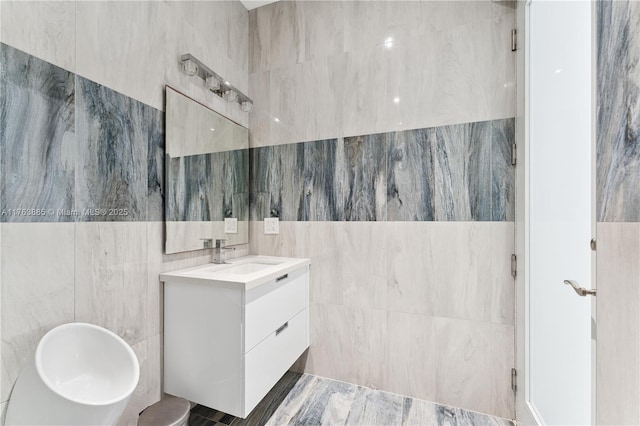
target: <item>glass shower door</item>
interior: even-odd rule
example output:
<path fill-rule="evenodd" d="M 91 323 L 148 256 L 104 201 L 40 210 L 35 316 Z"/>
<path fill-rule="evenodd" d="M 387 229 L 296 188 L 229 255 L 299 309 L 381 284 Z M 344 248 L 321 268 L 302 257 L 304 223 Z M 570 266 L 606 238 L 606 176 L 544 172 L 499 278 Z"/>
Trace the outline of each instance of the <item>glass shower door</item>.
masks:
<path fill-rule="evenodd" d="M 590 424 L 592 395 L 591 296 L 581 297 L 563 281 L 571 280 L 588 289 L 592 286 L 592 255 L 589 245 L 592 233 L 592 84 L 591 3 L 587 1 L 534 1 L 529 4 L 528 15 L 529 127 L 528 150 L 529 167 L 528 266 L 529 291 L 528 346 L 528 403 L 537 419 L 544 424 Z"/>

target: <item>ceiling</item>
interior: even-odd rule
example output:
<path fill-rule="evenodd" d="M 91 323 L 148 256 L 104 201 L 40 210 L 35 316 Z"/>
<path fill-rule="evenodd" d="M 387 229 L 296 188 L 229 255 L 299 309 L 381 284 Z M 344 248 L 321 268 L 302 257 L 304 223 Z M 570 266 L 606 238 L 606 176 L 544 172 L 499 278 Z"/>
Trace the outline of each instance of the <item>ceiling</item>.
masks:
<path fill-rule="evenodd" d="M 249 10 L 250 10 L 278 1 L 276 0 L 240 0 L 245 7 Z"/>

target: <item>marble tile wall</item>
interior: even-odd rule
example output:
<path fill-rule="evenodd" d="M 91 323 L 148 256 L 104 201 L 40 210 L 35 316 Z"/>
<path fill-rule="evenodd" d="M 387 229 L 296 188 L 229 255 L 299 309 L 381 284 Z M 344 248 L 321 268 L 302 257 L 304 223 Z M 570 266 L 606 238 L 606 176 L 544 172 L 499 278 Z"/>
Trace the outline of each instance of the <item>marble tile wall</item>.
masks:
<path fill-rule="evenodd" d="M 638 188 L 640 181 L 640 3 L 632 1 L 598 2 L 597 7 L 597 132 L 597 220 L 601 222 L 640 222 L 640 192 Z"/>
<path fill-rule="evenodd" d="M 596 191 L 597 227 L 597 302 L 596 424 L 640 424 L 640 318 L 636 309 L 640 301 L 640 197 L 640 55 L 640 3 L 632 1 L 596 2 L 597 53 Z"/>
<path fill-rule="evenodd" d="M 1 351 L 0 412 L 4 415 L 15 378 L 43 335 L 58 324 L 73 321 L 86 321 L 112 329 L 132 345 L 141 365 L 141 379 L 120 424 L 135 425 L 139 411 L 161 398 L 162 289 L 158 273 L 210 262 L 211 250 L 164 255 L 164 138 L 163 133 L 164 83 L 172 86 L 246 127 L 249 116 L 204 89 L 202 80 L 189 78 L 180 71 L 177 57 L 189 51 L 244 91 L 248 91 L 248 13 L 239 1 L 193 2 L 94 2 L 56 1 L 26 2 L 9 0 L 0 2 L 1 77 L 0 116 L 0 209 L 12 204 L 45 206 L 55 212 L 45 217 L 18 215 L 0 218 Z M 127 208 L 130 214 L 111 217 L 83 217 L 59 213 L 93 207 Z M 233 254 L 249 254 L 246 245 Z"/>
<path fill-rule="evenodd" d="M 426 220 L 451 221 L 514 221 L 514 169 L 511 163 L 511 146 L 514 142 L 514 119 L 506 119 L 406 131 L 256 148 L 251 148 L 251 191 L 257 201 L 252 205 L 251 219 L 256 220 L 272 216 L 285 220 L 374 221 L 422 221 Z"/>
<path fill-rule="evenodd" d="M 514 287 L 510 272 L 510 258 L 513 248 L 514 222 L 446 222 L 440 221 L 402 222 L 371 222 L 289 221 L 280 223 L 280 235 L 262 235 L 262 222 L 253 221 L 250 227 L 250 249 L 252 253 L 309 257 L 312 262 L 310 286 L 311 312 L 311 348 L 295 367 L 296 370 L 409 396 L 509 418 L 513 418 L 513 394 L 510 387 L 510 371 L 514 361 Z"/>
<path fill-rule="evenodd" d="M 377 1 L 357 2 L 287 1 L 270 5 L 250 11 L 249 88 L 257 106 L 251 114 L 251 143 L 253 147 L 380 133 L 515 117 L 515 56 L 510 49 L 510 34 L 515 22 L 514 7 L 511 2 L 467 1 Z"/>
<path fill-rule="evenodd" d="M 311 295 L 312 347 L 296 366 L 297 370 L 384 390 L 512 418 L 514 402 L 508 378 L 514 364 L 513 329 L 514 295 L 509 263 L 513 251 L 514 177 L 509 155 L 514 137 L 515 93 L 515 55 L 510 48 L 510 33 L 515 24 L 514 6 L 509 2 L 442 1 L 346 2 L 296 1 L 275 3 L 250 12 L 249 89 L 256 103 L 250 118 L 251 178 L 250 252 L 312 258 Z M 281 219 L 280 235 L 263 235 L 261 219 L 274 215 Z"/>

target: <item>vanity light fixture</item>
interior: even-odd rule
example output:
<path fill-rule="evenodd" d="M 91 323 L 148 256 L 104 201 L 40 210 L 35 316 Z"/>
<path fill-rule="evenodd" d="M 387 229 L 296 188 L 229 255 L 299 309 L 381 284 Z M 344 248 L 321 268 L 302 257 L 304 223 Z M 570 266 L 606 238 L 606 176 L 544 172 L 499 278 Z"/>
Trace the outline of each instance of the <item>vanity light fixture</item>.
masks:
<path fill-rule="evenodd" d="M 237 102 L 243 112 L 251 112 L 253 104 L 253 100 L 233 86 L 230 82 L 216 73 L 190 54 L 188 53 L 180 56 L 180 61 L 183 70 L 187 75 L 192 76 L 196 75 L 204 80 L 207 88 L 213 93 L 229 102 Z"/>
<path fill-rule="evenodd" d="M 220 88 L 220 80 L 215 76 L 211 75 L 206 78 L 206 85 L 208 89 L 214 92 L 219 90 Z"/>
<path fill-rule="evenodd" d="M 237 102 L 238 100 L 238 94 L 236 91 L 232 90 L 227 90 L 225 91 L 224 92 L 224 99 L 229 102 Z"/>

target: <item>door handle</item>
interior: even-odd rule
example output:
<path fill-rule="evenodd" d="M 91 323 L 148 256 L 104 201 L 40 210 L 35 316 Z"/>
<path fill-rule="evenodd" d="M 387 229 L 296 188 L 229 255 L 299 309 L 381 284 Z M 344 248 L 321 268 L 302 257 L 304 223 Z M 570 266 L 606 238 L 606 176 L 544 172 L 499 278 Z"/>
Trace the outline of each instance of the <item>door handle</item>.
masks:
<path fill-rule="evenodd" d="M 596 296 L 596 291 L 595 289 L 591 290 L 580 287 L 578 283 L 576 281 L 572 280 L 564 280 L 564 284 L 566 284 L 572 287 L 579 296 L 588 296 L 586 295 Z"/>

